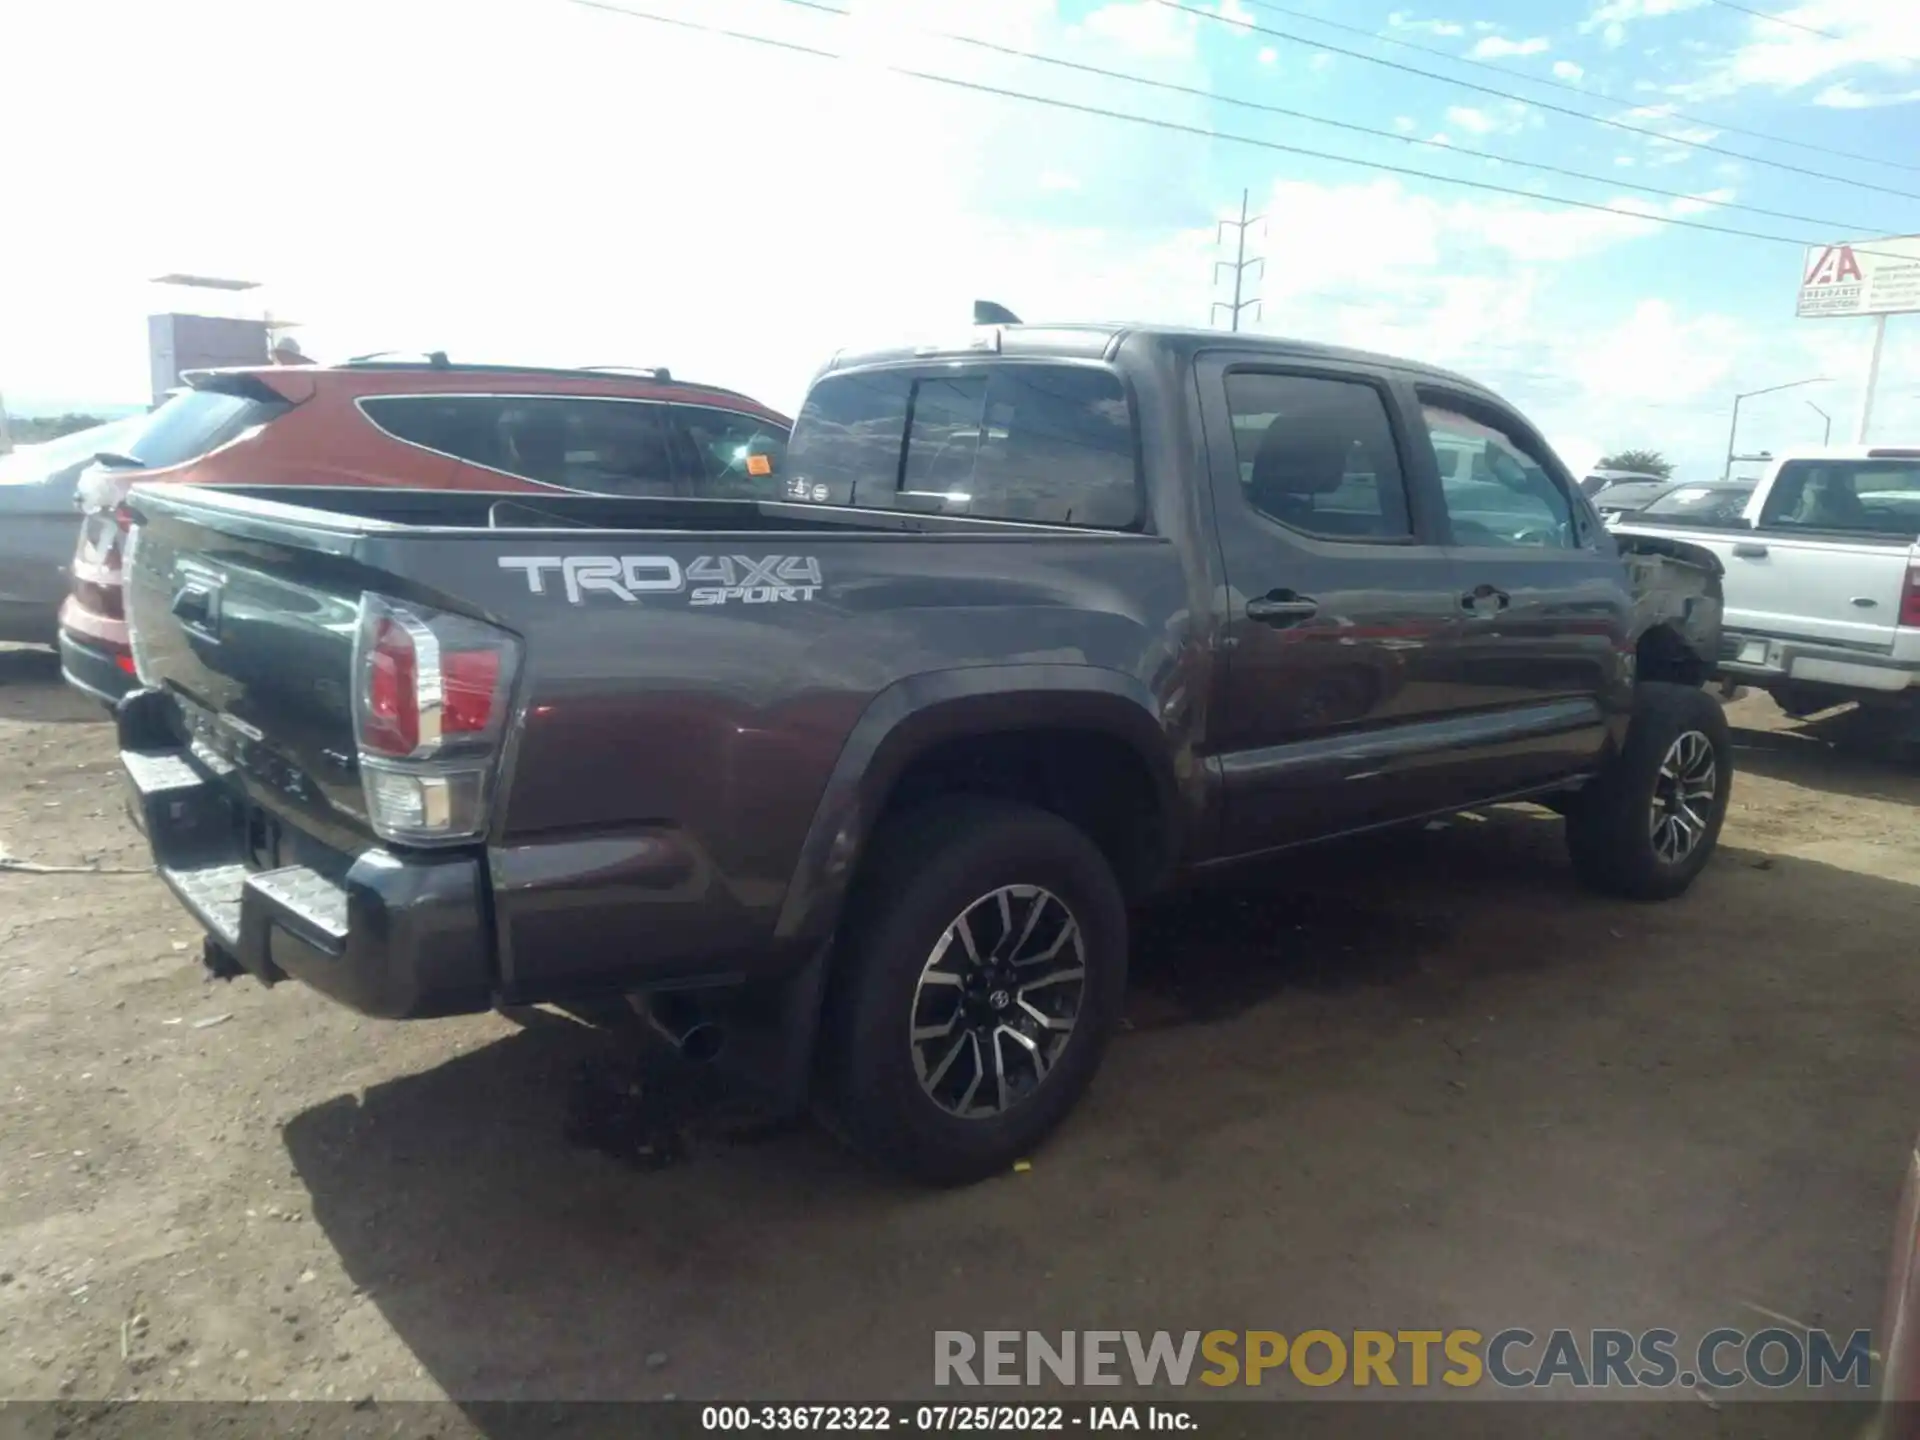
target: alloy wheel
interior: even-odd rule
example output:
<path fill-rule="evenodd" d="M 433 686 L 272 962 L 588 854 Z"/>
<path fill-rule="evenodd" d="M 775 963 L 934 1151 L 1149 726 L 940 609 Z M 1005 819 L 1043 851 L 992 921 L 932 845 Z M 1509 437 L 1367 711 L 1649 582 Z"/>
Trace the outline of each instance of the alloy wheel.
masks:
<path fill-rule="evenodd" d="M 1699 730 L 1688 730 L 1673 740 L 1656 774 L 1649 821 L 1651 842 L 1657 859 L 1666 864 L 1680 864 L 1693 854 L 1705 837 L 1717 789 L 1717 761 L 1711 739 Z"/>
<path fill-rule="evenodd" d="M 963 1119 L 991 1119 L 1018 1105 L 1040 1088 L 1070 1041 L 1085 991 L 1085 949 L 1082 928 L 1069 906 L 1050 891 L 1035 885 L 1008 885 L 975 899 L 944 931 L 929 954 L 916 986 L 909 1020 L 912 1061 L 924 1092 L 945 1111 Z"/>

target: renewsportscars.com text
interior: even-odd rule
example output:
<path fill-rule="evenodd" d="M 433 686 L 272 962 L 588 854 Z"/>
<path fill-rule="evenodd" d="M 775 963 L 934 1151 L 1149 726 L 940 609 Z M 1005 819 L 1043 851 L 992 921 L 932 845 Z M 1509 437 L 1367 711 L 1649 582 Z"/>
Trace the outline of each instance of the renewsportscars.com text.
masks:
<path fill-rule="evenodd" d="M 1162 1331 L 935 1331 L 934 1380 L 938 1386 L 1245 1386 L 1286 1385 L 1465 1389 L 1485 1385 L 1508 1389 L 1732 1389 L 1740 1387 L 1871 1390 L 1873 1353 L 1869 1331 L 1856 1330 L 1839 1342 L 1823 1330 L 1715 1328 L 1686 1345 L 1675 1330 L 1556 1329 L 1540 1333 L 1513 1326 L 1489 1333 L 1461 1328 L 1448 1330 Z"/>

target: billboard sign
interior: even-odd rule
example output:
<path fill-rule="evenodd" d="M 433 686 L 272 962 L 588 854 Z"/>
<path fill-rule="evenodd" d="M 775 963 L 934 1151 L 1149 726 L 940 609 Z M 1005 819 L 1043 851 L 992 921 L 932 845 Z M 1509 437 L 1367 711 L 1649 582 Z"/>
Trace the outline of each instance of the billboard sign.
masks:
<path fill-rule="evenodd" d="M 1805 253 L 1796 313 L 1799 318 L 1853 317 L 1920 311 L 1920 236 L 1809 246 Z"/>

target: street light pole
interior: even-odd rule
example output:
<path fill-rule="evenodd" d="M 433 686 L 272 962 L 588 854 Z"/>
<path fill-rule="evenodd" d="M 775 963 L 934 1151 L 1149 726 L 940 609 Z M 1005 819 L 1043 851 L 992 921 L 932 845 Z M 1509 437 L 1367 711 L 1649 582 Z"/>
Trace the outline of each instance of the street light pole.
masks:
<path fill-rule="evenodd" d="M 1822 417 L 1824 424 L 1822 445 L 1830 444 L 1832 419 L 1830 415 L 1812 401 L 1805 402 Z"/>
<path fill-rule="evenodd" d="M 1743 392 L 1735 394 L 1723 479 L 1730 479 L 1734 456 L 1739 410 L 1741 404 L 1745 399 L 1813 383 L 1822 383 L 1830 377 L 1809 377 L 1764 388 L 1750 392 Z"/>

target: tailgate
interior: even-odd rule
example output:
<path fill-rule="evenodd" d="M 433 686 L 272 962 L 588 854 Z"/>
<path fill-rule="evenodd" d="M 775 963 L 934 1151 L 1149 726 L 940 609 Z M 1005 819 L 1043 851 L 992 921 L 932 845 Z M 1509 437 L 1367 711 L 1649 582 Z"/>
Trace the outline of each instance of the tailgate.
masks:
<path fill-rule="evenodd" d="M 180 739 L 262 806 L 300 816 L 304 827 L 336 844 L 365 835 L 365 801 L 356 767 L 351 682 L 361 586 L 351 560 L 302 544 L 297 531 L 281 539 L 235 538 L 169 508 L 146 511 L 135 528 L 125 569 L 125 604 L 131 643 L 143 683 L 169 691 L 176 701 Z"/>

